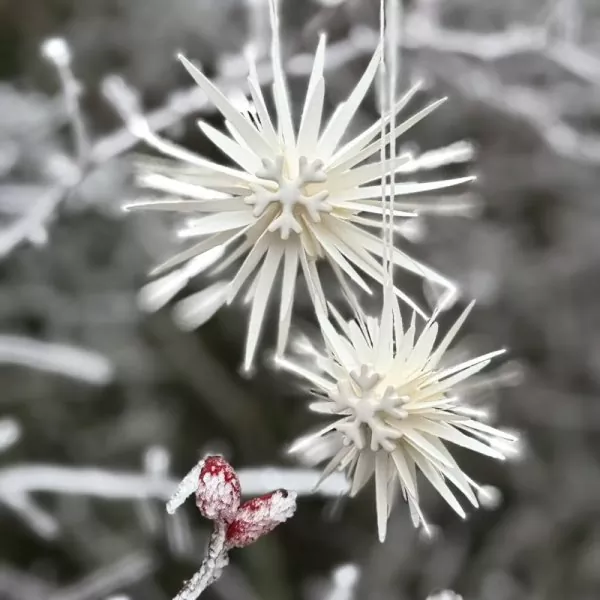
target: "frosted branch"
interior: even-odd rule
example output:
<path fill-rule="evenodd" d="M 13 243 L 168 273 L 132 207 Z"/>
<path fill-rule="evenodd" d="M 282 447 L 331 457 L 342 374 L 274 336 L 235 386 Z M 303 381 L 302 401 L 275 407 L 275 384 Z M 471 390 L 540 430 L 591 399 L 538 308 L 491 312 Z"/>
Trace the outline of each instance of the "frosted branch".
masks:
<path fill-rule="evenodd" d="M 79 101 L 81 89 L 80 83 L 76 80 L 71 67 L 71 52 L 66 40 L 59 38 L 51 38 L 42 44 L 42 54 L 56 69 L 58 74 L 68 115 L 72 126 L 75 149 L 79 164 L 83 164 L 89 151 L 90 144 Z"/>
<path fill-rule="evenodd" d="M 174 600 L 196 600 L 204 590 L 221 576 L 223 570 L 227 565 L 229 561 L 228 553 L 226 547 L 226 523 L 216 523 L 208 544 L 206 555 L 198 572 L 188 581 L 185 584 L 181 591 L 175 596 Z"/>
<path fill-rule="evenodd" d="M 153 498 L 164 501 L 168 500 L 180 481 L 166 477 L 162 478 L 152 477 L 142 473 L 113 471 L 93 468 L 82 468 L 35 464 L 27 464 L 0 469 L 0 502 L 19 516 L 37 533 L 43 537 L 52 538 L 59 534 L 59 524 L 55 518 L 35 502 L 32 494 L 40 492 L 68 495 L 93 497 L 111 501 L 135 500 Z M 237 472 L 245 495 L 259 495 L 277 487 L 294 491 L 300 496 L 336 497 L 347 493 L 348 487 L 345 477 L 338 473 L 334 474 L 315 491 L 315 486 L 320 476 L 320 471 L 309 469 L 288 469 L 268 467 L 241 469 Z"/>
<path fill-rule="evenodd" d="M 94 385 L 106 385 L 114 379 L 114 366 L 108 359 L 98 353 L 83 348 L 62 344 L 45 342 L 18 336 L 0 335 L 0 364 L 12 364 L 57 374 L 85 382 Z"/>
<path fill-rule="evenodd" d="M 169 514 L 174 514 L 177 509 L 196 491 L 201 470 L 203 466 L 203 461 L 199 461 L 187 474 L 178 485 L 176 490 L 167 503 L 166 509 Z"/>

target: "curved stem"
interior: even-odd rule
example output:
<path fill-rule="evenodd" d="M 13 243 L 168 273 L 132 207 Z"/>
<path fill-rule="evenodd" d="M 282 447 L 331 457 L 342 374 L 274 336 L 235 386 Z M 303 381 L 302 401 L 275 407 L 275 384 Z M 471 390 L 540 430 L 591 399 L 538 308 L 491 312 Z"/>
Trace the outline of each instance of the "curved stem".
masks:
<path fill-rule="evenodd" d="M 173 600 L 196 600 L 206 588 L 220 578 L 223 570 L 229 563 L 229 558 L 226 545 L 226 532 L 227 524 L 220 522 L 215 522 L 214 530 L 209 541 L 205 558 L 199 570 L 191 579 L 186 582 L 184 586 L 178 594 Z"/>

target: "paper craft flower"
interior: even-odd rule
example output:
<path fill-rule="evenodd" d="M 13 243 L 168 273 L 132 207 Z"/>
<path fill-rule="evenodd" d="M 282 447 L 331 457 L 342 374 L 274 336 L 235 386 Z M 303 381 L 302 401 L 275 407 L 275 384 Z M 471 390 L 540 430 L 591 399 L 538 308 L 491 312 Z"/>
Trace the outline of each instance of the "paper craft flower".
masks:
<path fill-rule="evenodd" d="M 403 323 L 398 303 L 388 291 L 380 319 L 368 318 L 346 321 L 334 312 L 339 331 L 328 321 L 321 322 L 326 348 L 326 355 L 316 353 L 316 369 L 310 369 L 281 358 L 280 364 L 309 382 L 317 399 L 309 408 L 330 418 L 330 422 L 325 428 L 298 441 L 290 450 L 295 453 L 313 445 L 324 437 L 333 456 L 325 467 L 322 480 L 338 469 L 345 471 L 351 481 L 351 495 L 355 495 L 375 475 L 376 507 L 379 537 L 385 538 L 388 517 L 398 486 L 408 504 L 414 525 L 427 524 L 420 508 L 417 474 L 419 470 L 454 510 L 464 519 L 465 514 L 449 482 L 477 508 L 478 504 L 475 492 L 480 486 L 464 473 L 447 448 L 448 442 L 497 459 L 505 459 L 500 446 L 516 441 L 514 437 L 477 420 L 461 400 L 458 386 L 488 365 L 493 358 L 504 352 L 499 350 L 450 366 L 440 366 L 446 353 L 473 306 L 469 305 L 446 334 L 439 340 L 437 322 L 432 318 L 419 333 L 414 317 L 409 325 Z"/>

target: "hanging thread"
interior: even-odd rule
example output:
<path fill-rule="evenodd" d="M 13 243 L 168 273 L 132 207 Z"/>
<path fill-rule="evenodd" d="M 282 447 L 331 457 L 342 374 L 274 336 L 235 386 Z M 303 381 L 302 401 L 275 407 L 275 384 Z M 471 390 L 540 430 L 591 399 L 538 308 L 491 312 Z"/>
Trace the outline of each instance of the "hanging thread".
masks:
<path fill-rule="evenodd" d="M 394 216 L 395 210 L 395 177 L 396 153 L 395 132 L 396 124 L 395 105 L 399 66 L 398 54 L 399 38 L 398 31 L 400 24 L 400 9 L 399 0 L 380 0 L 380 42 L 382 49 L 381 57 L 380 80 L 381 143 L 380 156 L 382 167 L 381 187 L 382 217 L 382 238 L 384 249 L 382 260 L 382 268 L 384 272 L 384 287 L 393 289 Z"/>

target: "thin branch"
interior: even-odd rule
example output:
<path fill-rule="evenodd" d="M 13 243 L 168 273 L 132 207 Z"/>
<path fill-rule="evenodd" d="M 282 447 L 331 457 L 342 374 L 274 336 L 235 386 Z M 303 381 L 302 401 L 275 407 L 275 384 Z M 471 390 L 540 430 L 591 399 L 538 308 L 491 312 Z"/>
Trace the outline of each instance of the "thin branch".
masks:
<path fill-rule="evenodd" d="M 81 86 L 74 76 L 71 65 L 72 58 L 70 49 L 66 41 L 61 38 L 52 38 L 45 41 L 42 45 L 42 54 L 55 68 L 60 79 L 64 100 L 73 131 L 74 145 L 78 162 L 83 165 L 89 150 L 90 143 L 79 101 Z"/>
<path fill-rule="evenodd" d="M 19 336 L 0 335 L 0 364 L 10 364 L 19 365 L 38 370 L 59 374 L 94 385 L 106 385 L 113 380 L 115 371 L 114 366 L 106 357 L 93 351 L 64 344 L 50 343 Z"/>
<path fill-rule="evenodd" d="M 0 469 L 0 503 L 15 512 L 39 535 L 46 538 L 54 538 L 59 532 L 59 523 L 50 513 L 36 503 L 31 494 L 39 492 L 100 498 L 106 500 L 136 500 L 154 498 L 164 501 L 168 500 L 179 481 L 171 478 L 155 478 L 142 473 L 113 471 L 101 469 L 68 467 L 38 464 L 26 464 Z M 240 469 L 238 473 L 244 493 L 252 496 L 261 495 L 275 488 L 287 489 L 304 496 L 336 497 L 348 492 L 346 478 L 341 474 L 334 474 L 315 491 L 315 486 L 320 476 L 320 471 L 308 469 L 290 469 L 271 467 Z"/>

